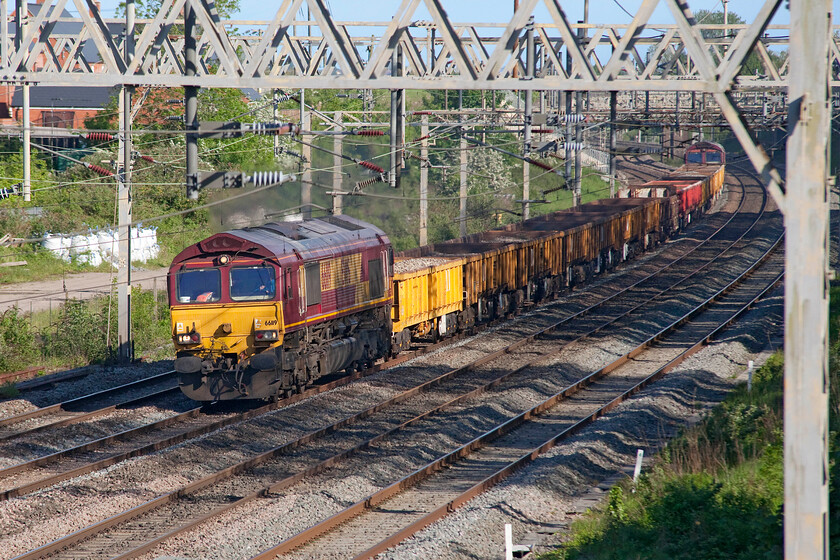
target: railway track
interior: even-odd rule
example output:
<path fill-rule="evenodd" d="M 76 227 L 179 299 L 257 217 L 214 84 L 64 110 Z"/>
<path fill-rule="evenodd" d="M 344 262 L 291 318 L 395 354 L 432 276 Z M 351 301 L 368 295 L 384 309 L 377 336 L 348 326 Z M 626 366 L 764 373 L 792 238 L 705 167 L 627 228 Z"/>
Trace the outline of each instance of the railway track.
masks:
<path fill-rule="evenodd" d="M 117 409 L 140 405 L 158 398 L 178 393 L 176 371 L 170 371 L 126 384 L 100 391 L 84 396 L 0 419 L 0 443 L 48 429 L 58 428 L 85 421 L 107 414 Z"/>
<path fill-rule="evenodd" d="M 62 552 L 61 557 L 88 558 L 113 556 L 117 542 L 130 549 L 120 557 L 131 557 L 148 550 L 162 540 L 196 525 L 208 517 L 234 505 L 240 506 L 265 494 L 276 492 L 370 447 L 393 434 L 470 398 L 505 381 L 497 376 L 481 384 L 455 390 L 457 403 L 453 399 L 451 394 L 437 395 L 439 404 L 431 409 L 426 408 L 419 415 L 409 416 L 406 410 L 396 415 L 396 419 L 378 421 L 380 434 L 372 440 L 368 439 L 351 448 L 302 470 L 297 464 L 284 479 L 273 472 L 267 478 L 275 481 L 261 487 L 257 479 L 266 478 L 247 474 L 251 470 L 292 450 L 297 450 L 317 439 L 324 446 L 333 446 L 336 440 L 347 442 L 354 431 L 366 433 L 375 427 L 371 425 L 359 426 L 360 421 L 400 403 L 410 404 L 411 398 L 438 387 L 448 379 L 463 378 L 465 373 L 488 363 L 498 366 L 498 359 L 530 343 L 527 339 L 520 341 L 470 367 L 456 368 L 445 378 L 435 379 L 415 387 L 391 399 L 389 403 L 379 403 L 360 412 L 353 418 L 349 417 L 260 455 L 137 507 L 121 515 L 116 516 L 19 558 L 41 557 L 75 544 L 82 547 Z M 161 519 L 170 523 L 162 530 L 157 530 L 158 538 L 135 545 L 139 535 L 146 536 L 151 526 Z M 648 286 L 647 290 L 656 292 L 647 299 L 661 299 L 667 291 Z M 113 527 L 117 528 L 105 538 L 82 541 Z M 744 253 L 744 247 L 734 247 L 738 240 L 728 243 L 733 253 Z M 190 519 L 189 523 L 180 527 L 173 526 L 172 519 Z M 642 308 L 638 302 L 624 314 L 629 315 Z M 592 336 L 602 328 L 590 329 L 580 336 Z M 505 378 L 519 371 L 508 366 Z M 186 503 L 199 504 L 197 510 L 188 508 Z M 131 519 L 143 529 L 132 529 Z M 332 435 L 332 442 L 324 442 L 323 437 Z M 748 239 L 743 244 L 755 244 L 755 239 Z M 643 280 L 633 285 L 638 291 Z M 578 313 L 571 316 L 577 319 L 585 313 Z M 562 321 L 546 331 L 555 330 Z M 686 283 L 684 278 L 673 286 Z M 706 261 L 699 253 L 695 258 Z M 592 309 L 587 309 L 586 314 L 592 315 Z M 532 343 L 537 336 L 529 336 Z M 356 433 L 353 441 L 360 441 Z M 242 482 L 243 476 L 251 482 Z M 350 433 L 341 432 L 348 427 Z"/>
<path fill-rule="evenodd" d="M 133 457 L 142 456 L 203 435 L 297 402 L 305 398 L 346 385 L 358 379 L 387 367 L 394 367 L 411 359 L 452 343 L 462 337 L 457 337 L 404 354 L 395 359 L 364 372 L 327 382 L 278 403 L 241 413 L 209 414 L 201 407 L 195 407 L 161 420 L 93 439 L 76 446 L 35 457 L 0 470 L 0 501 L 23 495 L 55 484 L 62 481 L 107 467 Z M 74 423 L 100 416 L 114 409 L 110 406 L 84 415 L 70 414 L 66 421 Z M 736 218 L 737 211 L 715 231 L 715 235 L 719 234 Z M 689 249 L 673 263 L 688 257 L 701 245 Z M 635 281 L 625 288 L 622 293 L 639 286 L 640 281 Z M 15 437 L 30 434 L 43 428 L 37 427 L 32 432 L 18 433 Z M 740 211 L 746 197 L 742 196 L 738 205 Z M 584 307 L 576 315 L 581 315 L 590 309 Z M 614 296 L 608 296 L 601 303 L 609 302 Z M 48 407 L 34 412 L 41 415 Z M 701 260 L 709 257 L 702 255 L 695 255 Z M 44 426 L 61 426 L 61 422 Z M 651 274 L 642 278 L 650 281 Z M 87 403 L 93 395 L 82 400 Z M 659 269 L 663 270 L 669 265 L 665 265 Z"/>

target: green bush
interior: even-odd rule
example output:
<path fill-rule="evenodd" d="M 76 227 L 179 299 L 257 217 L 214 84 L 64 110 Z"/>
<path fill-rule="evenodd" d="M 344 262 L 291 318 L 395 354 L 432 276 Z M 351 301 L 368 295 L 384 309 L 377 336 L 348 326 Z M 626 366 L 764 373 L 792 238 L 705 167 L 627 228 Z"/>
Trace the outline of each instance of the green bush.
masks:
<path fill-rule="evenodd" d="M 43 334 L 45 356 L 53 358 L 60 358 L 70 363 L 97 363 L 105 361 L 110 355 L 106 342 L 106 333 L 104 320 L 101 314 L 94 312 L 90 303 L 70 298 L 63 306 L 58 321 L 51 327 L 50 332 Z"/>
<path fill-rule="evenodd" d="M 34 365 L 33 362 L 38 356 L 35 343 L 35 337 L 29 323 L 16 306 L 0 314 L 0 371 L 6 372 L 22 369 Z"/>

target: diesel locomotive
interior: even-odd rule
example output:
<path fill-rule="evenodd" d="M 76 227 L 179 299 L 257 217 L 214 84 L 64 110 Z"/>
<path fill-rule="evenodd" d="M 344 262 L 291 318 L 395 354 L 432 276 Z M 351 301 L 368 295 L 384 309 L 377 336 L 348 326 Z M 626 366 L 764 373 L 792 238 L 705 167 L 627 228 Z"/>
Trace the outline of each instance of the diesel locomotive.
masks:
<path fill-rule="evenodd" d="M 368 367 L 377 360 L 400 353 L 415 339 L 436 340 L 513 312 L 580 284 L 674 235 L 710 206 L 723 189 L 725 154 L 719 145 L 703 141 L 686 150 L 686 165 L 663 178 L 628 190 L 628 198 L 605 199 L 465 237 L 394 254 L 387 235 L 377 227 L 349 216 L 331 216 L 294 222 L 278 222 L 219 233 L 186 248 L 173 260 L 168 277 L 173 339 L 181 390 L 193 400 L 274 399 L 307 387 L 322 375 Z"/>

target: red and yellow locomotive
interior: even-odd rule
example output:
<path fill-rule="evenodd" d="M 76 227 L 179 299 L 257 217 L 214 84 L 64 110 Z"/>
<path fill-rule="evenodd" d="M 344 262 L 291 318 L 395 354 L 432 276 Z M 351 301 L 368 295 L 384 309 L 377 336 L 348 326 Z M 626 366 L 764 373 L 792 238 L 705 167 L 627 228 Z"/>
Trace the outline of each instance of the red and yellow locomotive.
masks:
<path fill-rule="evenodd" d="M 273 398 L 288 390 L 299 390 L 321 375 L 369 364 L 386 354 L 390 345 L 391 270 L 394 259 L 388 238 L 380 229 L 345 215 L 297 222 L 274 223 L 216 234 L 182 251 L 172 262 L 168 282 L 174 338 L 177 350 L 175 363 L 183 393 L 198 401 L 210 401 L 246 398 Z"/>

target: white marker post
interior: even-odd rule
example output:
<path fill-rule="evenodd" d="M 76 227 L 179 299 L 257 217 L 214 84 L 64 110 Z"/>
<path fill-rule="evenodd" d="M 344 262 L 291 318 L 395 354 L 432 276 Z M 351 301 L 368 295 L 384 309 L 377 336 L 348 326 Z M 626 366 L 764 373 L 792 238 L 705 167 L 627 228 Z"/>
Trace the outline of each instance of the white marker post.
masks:
<path fill-rule="evenodd" d="M 748 392 L 751 392 L 752 386 L 752 381 L 754 369 L 754 363 L 751 359 L 748 362 L 748 385 L 747 383 L 748 388 Z"/>
<path fill-rule="evenodd" d="M 512 532 L 512 528 L 511 524 L 505 524 L 505 560 L 513 560 L 513 553 Z"/>
<path fill-rule="evenodd" d="M 643 449 L 637 449 L 637 455 L 636 462 L 634 471 L 633 480 L 634 484 L 636 483 L 641 472 L 644 453 Z"/>

